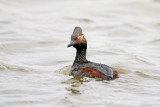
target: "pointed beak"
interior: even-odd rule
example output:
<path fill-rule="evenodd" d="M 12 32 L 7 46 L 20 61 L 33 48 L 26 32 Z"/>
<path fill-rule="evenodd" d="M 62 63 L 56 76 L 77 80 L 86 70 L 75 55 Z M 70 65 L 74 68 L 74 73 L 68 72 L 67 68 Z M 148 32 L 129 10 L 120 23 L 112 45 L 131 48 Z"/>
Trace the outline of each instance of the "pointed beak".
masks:
<path fill-rule="evenodd" d="M 66 46 L 69 47 L 70 47 L 74 45 L 76 43 L 72 41 Z"/>

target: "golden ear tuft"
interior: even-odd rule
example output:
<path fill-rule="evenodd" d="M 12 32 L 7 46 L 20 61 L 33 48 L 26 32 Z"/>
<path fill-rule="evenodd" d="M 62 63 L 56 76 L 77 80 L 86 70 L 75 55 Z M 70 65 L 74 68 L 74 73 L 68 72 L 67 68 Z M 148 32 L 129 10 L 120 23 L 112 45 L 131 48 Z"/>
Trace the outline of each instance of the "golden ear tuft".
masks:
<path fill-rule="evenodd" d="M 85 39 L 84 35 L 81 35 L 77 37 L 77 41 L 79 41 L 81 43 L 86 43 L 86 39 Z"/>
<path fill-rule="evenodd" d="M 81 35 L 78 37 L 83 38 L 84 38 L 84 35 Z"/>

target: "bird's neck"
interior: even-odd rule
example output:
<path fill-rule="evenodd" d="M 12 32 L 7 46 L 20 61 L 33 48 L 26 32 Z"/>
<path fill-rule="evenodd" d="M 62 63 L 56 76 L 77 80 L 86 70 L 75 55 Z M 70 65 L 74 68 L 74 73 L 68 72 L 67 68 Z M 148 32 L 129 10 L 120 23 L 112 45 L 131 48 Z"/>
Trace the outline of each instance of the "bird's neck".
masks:
<path fill-rule="evenodd" d="M 73 65 L 79 64 L 87 62 L 86 55 L 87 47 L 85 48 L 81 48 L 83 49 L 77 48 L 75 49 L 77 50 L 75 59 Z"/>

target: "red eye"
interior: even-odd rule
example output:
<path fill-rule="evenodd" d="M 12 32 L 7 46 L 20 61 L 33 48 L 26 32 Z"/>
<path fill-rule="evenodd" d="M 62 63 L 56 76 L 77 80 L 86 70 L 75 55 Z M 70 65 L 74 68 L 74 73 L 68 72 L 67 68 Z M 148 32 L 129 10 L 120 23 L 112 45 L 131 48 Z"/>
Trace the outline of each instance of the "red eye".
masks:
<path fill-rule="evenodd" d="M 79 41 L 79 38 L 77 38 L 77 41 Z"/>

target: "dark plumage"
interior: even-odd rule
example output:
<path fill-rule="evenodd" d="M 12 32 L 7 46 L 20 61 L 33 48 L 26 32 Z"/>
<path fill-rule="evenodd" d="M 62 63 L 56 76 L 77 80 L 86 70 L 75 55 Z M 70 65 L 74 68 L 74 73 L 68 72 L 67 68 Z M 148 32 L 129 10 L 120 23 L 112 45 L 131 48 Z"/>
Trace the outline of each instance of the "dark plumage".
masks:
<path fill-rule="evenodd" d="M 68 46 L 68 47 L 73 46 L 77 50 L 75 59 L 71 69 L 71 74 L 74 76 L 84 76 L 96 78 L 101 78 L 107 80 L 111 80 L 117 78 L 119 78 L 118 73 L 118 72 L 111 67 L 108 66 L 104 64 L 102 64 L 91 62 L 86 59 L 87 42 L 87 41 L 82 33 L 82 29 L 79 27 L 75 27 L 75 28 L 72 35 L 71 36 L 71 41 L 69 45 Z"/>

